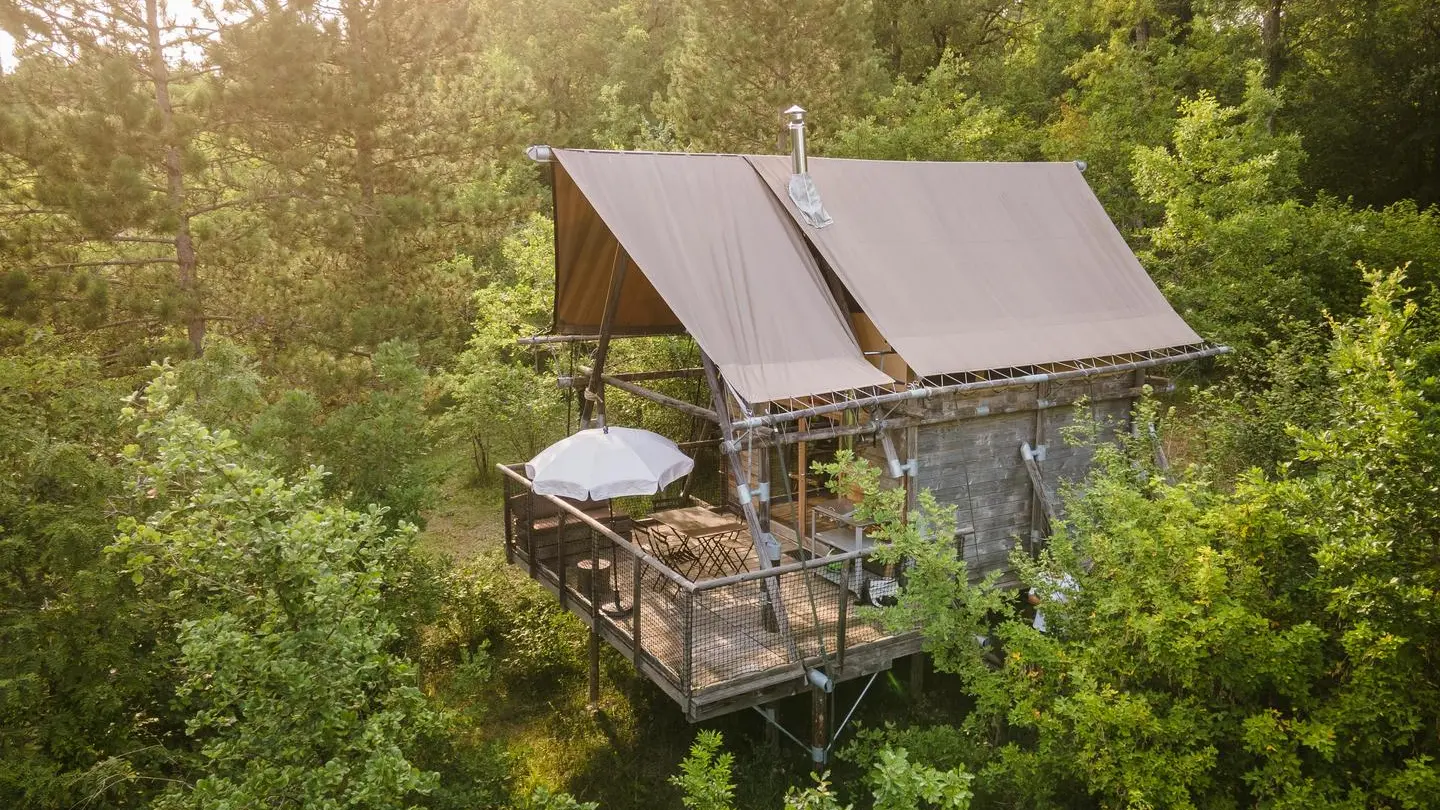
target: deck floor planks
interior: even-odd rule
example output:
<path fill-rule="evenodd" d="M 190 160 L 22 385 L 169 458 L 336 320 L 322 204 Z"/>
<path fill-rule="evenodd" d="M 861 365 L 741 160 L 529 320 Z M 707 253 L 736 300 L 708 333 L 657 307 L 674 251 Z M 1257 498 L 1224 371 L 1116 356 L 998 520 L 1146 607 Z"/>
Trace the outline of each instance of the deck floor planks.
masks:
<path fill-rule="evenodd" d="M 765 629 L 760 581 L 749 581 L 694 593 L 692 644 L 690 655 L 691 685 L 695 690 L 708 689 L 787 665 L 791 660 L 783 634 Z M 780 595 L 795 643 L 803 656 L 836 655 L 840 586 L 808 570 L 780 576 Z M 662 665 L 678 686 L 686 664 L 683 640 L 685 593 L 657 574 L 646 571 L 641 587 L 641 649 Z M 848 648 L 889 637 L 876 618 L 863 615 L 852 597 L 847 612 L 846 643 Z M 613 586 L 619 593 L 621 607 L 629 613 L 633 597 L 634 561 L 629 555 L 618 551 L 612 561 Z M 588 612 L 588 604 L 577 590 L 579 557 L 566 562 L 566 585 L 572 596 L 571 607 L 578 612 Z M 612 620 L 629 637 L 633 626 L 633 613 Z M 714 578 L 738 572 L 705 571 L 701 578 Z M 749 570 L 758 569 L 753 547 L 746 560 Z M 608 586 L 602 585 L 601 604 L 609 601 Z M 601 550 L 600 559 L 611 560 L 610 548 Z"/>

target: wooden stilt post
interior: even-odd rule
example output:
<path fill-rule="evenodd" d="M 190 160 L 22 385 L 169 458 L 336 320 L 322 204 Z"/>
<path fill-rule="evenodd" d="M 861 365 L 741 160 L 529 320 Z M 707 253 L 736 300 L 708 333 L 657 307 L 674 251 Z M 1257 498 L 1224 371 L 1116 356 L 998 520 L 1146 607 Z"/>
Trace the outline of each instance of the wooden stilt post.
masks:
<path fill-rule="evenodd" d="M 592 630 L 589 637 L 589 679 L 588 706 L 591 711 L 597 711 L 600 695 L 599 666 L 600 644 L 600 635 L 596 625 L 592 623 Z M 599 622 L 598 617 L 594 617 L 591 622 Z"/>
<path fill-rule="evenodd" d="M 926 664 L 925 655 L 922 651 L 910 655 L 910 687 L 912 698 L 917 698 L 923 693 Z"/>
<path fill-rule="evenodd" d="M 815 771 L 820 771 L 826 764 L 828 758 L 826 750 L 829 744 L 829 702 L 827 693 L 821 688 L 813 685 L 810 690 L 812 699 L 811 706 L 812 718 L 811 749 L 812 765 Z"/>

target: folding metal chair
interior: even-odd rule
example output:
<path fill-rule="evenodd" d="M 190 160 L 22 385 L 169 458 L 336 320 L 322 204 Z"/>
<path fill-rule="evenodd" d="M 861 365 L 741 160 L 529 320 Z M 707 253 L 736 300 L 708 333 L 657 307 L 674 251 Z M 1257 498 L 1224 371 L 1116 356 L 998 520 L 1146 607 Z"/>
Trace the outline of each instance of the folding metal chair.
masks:
<path fill-rule="evenodd" d="M 742 528 L 734 528 L 704 535 L 694 538 L 702 556 L 702 569 L 705 573 L 721 576 L 747 571 L 748 549 L 741 542 Z"/>
<path fill-rule="evenodd" d="M 637 526 L 635 530 L 644 534 L 645 538 L 641 544 L 643 548 L 677 573 L 693 581 L 695 567 L 700 560 L 688 546 L 688 538 L 673 528 L 659 523 Z M 679 593 L 680 586 L 657 571 L 657 589 L 663 593 L 673 588 L 672 598 Z"/>

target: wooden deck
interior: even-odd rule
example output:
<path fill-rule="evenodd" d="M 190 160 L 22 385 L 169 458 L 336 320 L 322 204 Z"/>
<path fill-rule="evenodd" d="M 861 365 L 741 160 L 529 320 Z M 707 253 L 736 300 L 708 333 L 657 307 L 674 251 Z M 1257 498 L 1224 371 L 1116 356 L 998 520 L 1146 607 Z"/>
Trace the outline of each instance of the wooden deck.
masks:
<path fill-rule="evenodd" d="M 700 720 L 773 700 L 805 690 L 804 668 L 829 663 L 827 670 L 846 680 L 889 668 L 893 659 L 920 651 L 918 633 L 888 634 L 873 608 L 858 607 L 856 594 L 838 584 L 841 574 L 810 569 L 771 576 L 783 612 L 769 609 L 761 579 L 708 587 L 706 582 L 738 571 L 696 571 L 697 584 L 685 588 L 601 536 L 593 549 L 564 561 L 564 577 L 554 561 L 530 566 L 521 541 L 511 546 L 512 560 L 527 569 L 588 625 L 597 624 L 601 637 L 634 662 L 638 669 L 680 703 L 690 720 Z M 595 556 L 610 563 L 611 585 L 601 584 L 597 610 L 580 591 L 580 561 Z M 793 539 L 782 548 L 782 563 L 799 558 Z M 753 547 L 745 562 L 749 570 L 758 570 Z M 788 622 L 788 636 L 780 628 Z"/>

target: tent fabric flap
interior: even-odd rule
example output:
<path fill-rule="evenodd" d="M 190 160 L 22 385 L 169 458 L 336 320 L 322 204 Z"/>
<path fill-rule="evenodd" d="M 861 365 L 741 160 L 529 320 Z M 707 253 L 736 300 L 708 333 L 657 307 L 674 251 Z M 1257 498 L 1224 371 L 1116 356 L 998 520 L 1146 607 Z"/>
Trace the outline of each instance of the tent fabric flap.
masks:
<path fill-rule="evenodd" d="M 1051 363 L 1198 344 L 1202 340 L 1174 311 L 1137 260 L 1073 163 L 934 163 L 810 158 L 809 173 L 834 223 L 821 230 L 808 226 L 789 198 L 790 160 L 782 156 L 752 156 L 747 159 L 899 356 L 921 376 Z"/>
<path fill-rule="evenodd" d="M 578 335 L 598 334 L 607 300 L 610 277 L 618 257 L 619 245 L 613 234 L 564 169 L 557 165 L 554 178 L 556 277 L 554 320 L 556 333 Z M 613 330 L 619 334 L 663 334 L 683 331 L 683 326 L 643 273 L 627 273 L 613 323 Z"/>
<path fill-rule="evenodd" d="M 574 325 L 592 316 L 584 313 L 598 298 L 602 307 L 616 248 L 604 251 L 607 238 L 628 254 L 634 267 L 626 276 L 616 323 L 620 331 L 675 317 L 719 367 L 729 385 L 748 402 L 763 402 L 891 383 L 891 379 L 866 361 L 803 238 L 743 156 L 557 150 L 557 231 L 581 219 L 561 213 L 562 202 L 576 212 L 588 205 L 596 214 L 585 235 L 569 232 L 557 240 L 557 326 Z M 584 204 L 561 192 L 568 182 Z M 653 289 L 660 301 L 645 303 L 645 288 Z M 561 249 L 563 241 L 584 239 L 585 245 Z M 642 275 L 645 283 L 632 293 L 632 278 Z M 593 259 L 587 264 L 575 260 L 582 252 Z M 598 253 L 607 261 L 592 261 Z"/>

